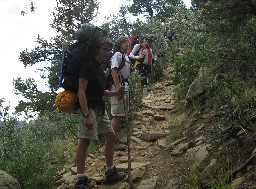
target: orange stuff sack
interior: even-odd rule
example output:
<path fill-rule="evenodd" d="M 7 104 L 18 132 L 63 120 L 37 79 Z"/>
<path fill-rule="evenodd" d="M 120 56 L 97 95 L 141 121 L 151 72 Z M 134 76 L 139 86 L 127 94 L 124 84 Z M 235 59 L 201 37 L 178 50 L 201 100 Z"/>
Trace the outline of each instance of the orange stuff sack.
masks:
<path fill-rule="evenodd" d="M 77 101 L 77 94 L 74 92 L 68 90 L 64 90 L 66 91 L 63 91 L 59 93 L 58 94 L 55 99 L 55 104 L 58 109 L 63 112 L 68 113 L 77 113 L 75 107 L 76 106 L 74 106 Z"/>

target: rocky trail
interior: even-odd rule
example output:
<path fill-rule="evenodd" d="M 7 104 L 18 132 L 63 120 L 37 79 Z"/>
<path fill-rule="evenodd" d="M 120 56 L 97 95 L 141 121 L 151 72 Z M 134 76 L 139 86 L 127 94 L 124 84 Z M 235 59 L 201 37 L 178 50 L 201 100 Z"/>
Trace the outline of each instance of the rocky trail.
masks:
<path fill-rule="evenodd" d="M 169 82 L 164 81 L 152 86 L 152 90 L 144 93 L 143 103 L 143 107 L 140 112 L 134 113 L 135 117 L 132 118 L 131 127 L 130 147 L 131 151 L 131 176 L 134 187 L 138 189 L 147 188 L 169 188 L 176 187 L 185 188 L 181 185 L 183 179 L 182 168 L 179 163 L 183 158 L 176 155 L 180 149 L 174 149 L 173 156 L 168 148 L 172 148 L 172 141 L 170 140 L 171 124 L 174 120 L 179 121 L 173 102 L 172 91 L 176 87 Z M 104 147 L 102 147 L 93 153 L 88 155 L 87 160 L 87 172 L 89 177 L 92 181 L 92 185 L 96 188 L 102 189 L 109 188 L 114 189 L 129 188 L 128 180 L 111 185 L 98 185 L 95 183 L 100 183 L 104 175 L 105 164 L 104 155 Z M 60 185 L 57 189 L 71 188 L 76 178 L 76 167 L 70 165 L 65 168 L 59 173 L 59 177 L 61 177 L 57 183 Z M 127 150 L 115 152 L 115 164 L 118 170 L 128 171 L 128 159 Z M 126 129 L 124 126 L 121 131 L 122 140 L 126 140 Z"/>
<path fill-rule="evenodd" d="M 174 103 L 173 91 L 175 88 L 171 81 L 164 80 L 151 86 L 151 89 L 144 93 L 143 102 L 143 108 L 138 112 L 134 113 L 130 123 L 131 133 L 130 141 L 131 157 L 131 177 L 134 188 L 139 189 L 191 189 L 191 184 L 188 178 L 190 174 L 194 174 L 189 170 L 191 167 L 188 163 L 187 159 L 192 159 L 193 165 L 201 167 L 201 172 L 214 172 L 216 163 L 215 157 L 209 157 L 209 150 L 212 146 L 204 140 L 211 131 L 206 133 L 204 129 L 211 130 L 207 125 L 214 125 L 211 113 L 203 113 L 194 118 L 188 117 L 185 112 L 180 112 L 175 108 Z M 130 186 L 127 180 L 111 185 L 106 185 L 100 184 L 104 176 L 105 165 L 104 152 L 104 147 L 99 147 L 99 149 L 88 155 L 86 164 L 87 168 L 86 172 L 92 184 L 93 188 L 104 189 L 128 189 Z M 57 189 L 71 189 L 76 179 L 76 168 L 73 164 L 65 167 L 62 171 L 59 172 L 57 184 Z M 128 159 L 127 150 L 115 152 L 114 160 L 118 170 L 128 171 Z M 249 182 L 242 184 L 245 179 L 239 177 L 233 180 L 232 184 L 232 188 L 240 188 L 242 189 L 253 188 L 255 182 Z M 122 127 L 120 136 L 126 141 L 126 128 Z M 251 167 L 250 175 L 251 179 L 255 181 L 256 175 L 252 170 L 256 167 Z M 237 146 L 237 140 L 232 140 L 233 146 Z M 173 71 L 171 67 L 166 70 L 167 74 Z M 254 150 L 251 147 L 250 153 Z M 202 184 L 202 188 L 207 188 Z"/>

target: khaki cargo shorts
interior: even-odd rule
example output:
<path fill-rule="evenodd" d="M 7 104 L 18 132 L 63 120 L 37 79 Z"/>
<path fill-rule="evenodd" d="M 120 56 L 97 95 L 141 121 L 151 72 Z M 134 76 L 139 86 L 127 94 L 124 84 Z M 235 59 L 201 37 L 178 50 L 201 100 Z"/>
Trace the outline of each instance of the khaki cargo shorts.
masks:
<path fill-rule="evenodd" d="M 126 92 L 125 96 L 124 94 L 124 99 L 118 100 L 116 96 L 110 97 L 111 109 L 111 115 L 114 116 L 125 116 L 125 109 L 126 107 L 128 112 L 129 110 L 129 92 Z M 111 91 L 115 91 L 116 90 L 114 85 L 112 85 L 111 90 Z"/>
<path fill-rule="evenodd" d="M 78 137 L 80 138 L 84 138 L 94 140 L 98 140 L 98 135 L 101 134 L 112 132 L 113 132 L 113 129 L 110 122 L 109 118 L 107 114 L 107 110 L 103 116 L 98 110 L 94 109 L 89 109 L 90 115 L 94 122 L 93 129 L 89 129 L 85 126 L 84 122 L 84 118 L 81 112 L 80 113 L 80 109 L 78 109 L 79 124 L 78 133 Z"/>

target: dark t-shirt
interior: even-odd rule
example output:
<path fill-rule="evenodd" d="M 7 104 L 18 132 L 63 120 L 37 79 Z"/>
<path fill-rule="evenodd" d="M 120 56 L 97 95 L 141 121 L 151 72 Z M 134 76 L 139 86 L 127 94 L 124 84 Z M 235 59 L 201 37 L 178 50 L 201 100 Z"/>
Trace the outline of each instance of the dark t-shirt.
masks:
<path fill-rule="evenodd" d="M 94 59 L 91 59 L 84 63 L 80 73 L 80 77 L 84 78 L 88 80 L 88 83 L 87 88 L 85 93 L 87 98 L 88 107 L 90 108 L 94 108 L 102 110 L 102 111 L 105 110 L 104 106 L 104 102 L 102 97 L 104 94 L 106 82 L 106 77 L 104 71 L 103 66 Z"/>

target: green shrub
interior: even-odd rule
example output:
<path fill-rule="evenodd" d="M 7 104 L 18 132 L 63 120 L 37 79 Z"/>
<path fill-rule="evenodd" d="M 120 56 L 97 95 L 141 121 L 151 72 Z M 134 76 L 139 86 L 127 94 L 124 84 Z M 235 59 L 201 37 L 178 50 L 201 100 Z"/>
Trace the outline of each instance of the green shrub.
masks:
<path fill-rule="evenodd" d="M 44 146 L 36 144 L 31 144 L 24 147 L 20 154 L 20 155 L 14 157 L 4 162 L 0 163 L 1 167 L 0 168 L 8 173 L 18 180 L 22 188 L 27 189 L 42 188 L 43 185 L 45 189 L 46 188 L 53 188 L 54 184 L 54 177 L 57 171 L 58 167 L 52 164 L 48 161 L 45 161 L 45 155 L 47 150 Z"/>
<path fill-rule="evenodd" d="M 230 189 L 232 188 L 231 185 L 229 177 L 230 170 L 226 165 L 222 165 L 216 174 L 212 177 L 210 179 L 208 182 L 208 186 L 209 185 L 211 189 Z"/>
<path fill-rule="evenodd" d="M 138 86 L 137 86 L 140 81 L 141 81 L 141 77 L 139 73 L 135 71 L 131 73 L 129 77 L 129 88 L 130 94 L 129 92 L 130 96 L 130 112 L 134 112 L 135 111 L 139 108 L 141 107 L 142 103 L 141 99 L 139 97 L 139 91 Z"/>
<path fill-rule="evenodd" d="M 55 177 L 52 177 L 56 174 L 56 170 L 54 169 L 52 169 L 45 172 L 42 174 L 39 173 L 32 175 L 32 178 L 28 179 L 24 187 L 24 189 L 47 189 L 55 189 L 55 182 L 53 178 Z"/>
<path fill-rule="evenodd" d="M 189 188 L 193 189 L 197 189 L 200 183 L 200 173 L 198 169 L 196 167 L 192 162 L 192 160 L 188 160 L 190 161 L 185 162 L 185 165 L 187 169 L 185 169 L 185 173 L 189 187 Z"/>
<path fill-rule="evenodd" d="M 171 136 L 175 137 L 173 138 L 177 138 L 181 137 L 182 133 L 182 128 L 177 124 L 179 123 L 173 122 L 171 123 L 170 124 L 168 128 L 170 132 Z"/>
<path fill-rule="evenodd" d="M 222 122 L 224 126 L 236 125 L 249 127 L 252 123 L 252 115 L 256 106 L 255 101 L 256 94 L 256 90 L 253 83 L 251 83 L 240 78 L 233 74 L 229 74 L 223 79 L 209 86 L 209 90 L 207 99 L 207 103 L 212 107 L 217 117 L 219 117 Z"/>
<path fill-rule="evenodd" d="M 164 72 L 164 71 L 168 65 L 169 63 L 170 65 L 170 60 L 167 59 L 170 59 L 170 56 L 167 57 L 165 57 L 157 59 L 153 66 L 152 66 L 150 78 L 150 82 L 153 83 L 160 81 L 162 78 L 163 80 Z"/>
<path fill-rule="evenodd" d="M 70 163 L 72 163 L 74 160 L 75 152 L 77 144 L 78 143 L 74 141 L 73 138 L 68 138 L 70 139 L 62 140 L 56 140 L 52 145 L 47 152 L 46 156 L 46 160 L 51 162 L 55 162 L 56 164 L 63 165 Z"/>

